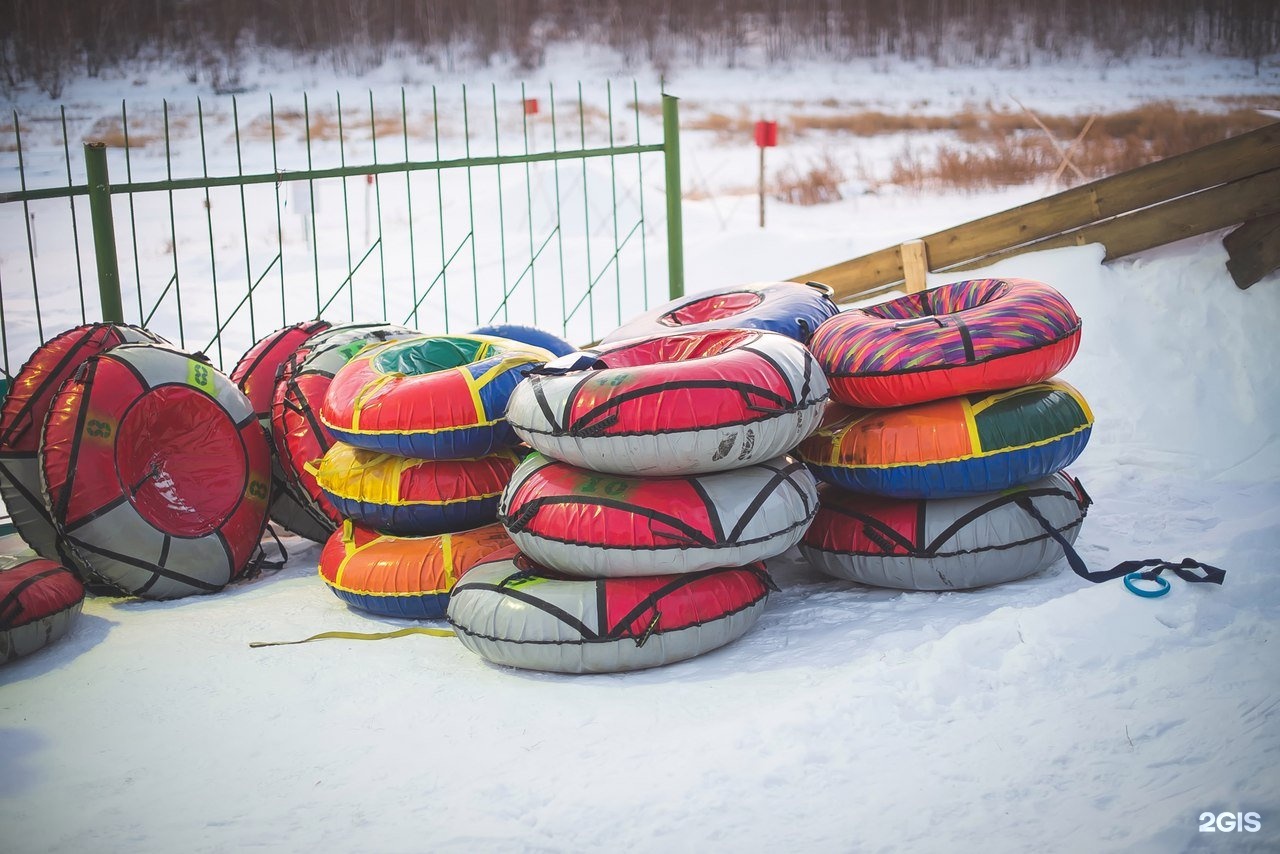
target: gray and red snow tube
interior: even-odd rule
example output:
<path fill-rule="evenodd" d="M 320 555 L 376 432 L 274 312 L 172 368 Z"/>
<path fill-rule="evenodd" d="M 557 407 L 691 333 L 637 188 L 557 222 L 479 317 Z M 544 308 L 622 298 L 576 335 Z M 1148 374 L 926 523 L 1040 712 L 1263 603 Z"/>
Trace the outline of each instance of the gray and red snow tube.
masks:
<path fill-rule="evenodd" d="M 493 663 L 534 670 L 573 673 L 603 673 L 641 669 L 685 660 L 727 644 L 745 634 L 758 620 L 770 591 L 777 590 L 761 562 L 739 567 L 723 567 L 685 574 L 587 580 L 570 578 L 536 565 L 513 546 L 494 553 L 465 573 L 452 590 L 446 616 L 465 647 Z"/>
<path fill-rule="evenodd" d="M 0 665 L 35 651 L 63 637 L 70 629 L 80 614 L 85 593 L 84 587 L 75 574 L 56 562 L 38 557 L 23 558 L 0 556 Z"/>

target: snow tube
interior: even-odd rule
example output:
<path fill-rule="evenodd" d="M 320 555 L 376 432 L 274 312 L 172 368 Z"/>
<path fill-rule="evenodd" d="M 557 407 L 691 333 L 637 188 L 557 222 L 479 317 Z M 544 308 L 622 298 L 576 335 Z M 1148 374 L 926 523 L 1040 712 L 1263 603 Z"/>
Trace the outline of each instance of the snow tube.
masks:
<path fill-rule="evenodd" d="M 1027 485 L 998 493 L 951 499 L 894 499 L 849 492 L 825 484 L 820 490 L 821 508 L 799 547 L 812 566 L 831 576 L 870 585 L 910 590 L 942 590 L 971 588 L 1012 581 L 1039 572 L 1065 556 L 1062 548 L 1021 504 L 1029 501 L 1069 543 L 1074 543 L 1090 501 L 1078 482 L 1062 471 Z"/>
<path fill-rule="evenodd" d="M 1072 360 L 1080 344 L 1081 322 L 1069 302 L 1050 285 L 1027 279 L 978 279 L 953 283 L 865 308 L 848 310 L 824 322 L 808 344 L 828 376 L 834 400 L 867 408 L 898 406 L 972 393 L 1006 389 L 1036 383 L 1052 377 Z"/>
<path fill-rule="evenodd" d="M 334 593 L 353 607 L 382 616 L 412 619 L 438 619 L 444 616 L 450 592 L 458 578 L 485 557 L 512 544 L 500 525 L 492 524 L 471 530 L 426 537 L 398 537 L 382 534 L 347 520 L 328 540 L 319 558 L 319 574 Z"/>
<path fill-rule="evenodd" d="M 427 459 L 456 459 L 481 457 L 518 442 L 504 417 L 511 393 L 527 371 L 553 358 L 548 351 L 500 338 L 466 335 L 435 335 L 412 338 L 371 348 L 355 357 L 335 375 L 320 411 L 321 421 L 338 439 L 365 449 Z"/>
<path fill-rule="evenodd" d="M 69 631 L 81 612 L 85 591 L 83 585 L 76 575 L 58 563 L 44 558 L 20 558 L 4 556 L 0 558 L 0 665 L 29 654 L 59 639 Z"/>
<path fill-rule="evenodd" d="M 362 524 L 390 534 L 436 534 L 494 523 L 500 495 L 520 460 L 512 450 L 505 449 L 477 459 L 451 460 L 423 460 L 364 450 L 341 442 L 332 445 L 314 474 L 327 499 L 341 514 Z"/>
<path fill-rule="evenodd" d="M 446 615 L 464 646 L 492 663 L 535 670 L 571 673 L 595 673 L 634 670 L 681 661 L 722 646 L 746 633 L 761 616 L 769 591 L 777 589 L 761 564 L 676 575 L 588 580 L 569 579 L 534 564 L 514 546 L 494 553 L 470 570 L 454 588 Z"/>
<path fill-rule="evenodd" d="M 498 337 L 530 345 L 547 351 L 556 356 L 563 356 L 576 351 L 577 347 L 560 337 L 544 330 L 535 327 L 516 324 L 500 323 L 483 326 L 471 331 L 467 334 Z"/>
<path fill-rule="evenodd" d="M 752 329 L 775 332 L 805 343 L 823 322 L 837 313 L 839 309 L 832 300 L 833 289 L 820 283 L 760 282 L 729 288 L 711 289 L 676 299 L 648 312 L 620 327 L 603 338 L 602 346 L 628 339 L 731 328 Z"/>
<path fill-rule="evenodd" d="M 278 450 L 281 467 L 294 493 L 323 532 L 317 541 L 323 541 L 344 518 L 324 495 L 307 465 L 321 459 L 335 440 L 319 419 L 320 406 L 336 372 L 358 352 L 370 345 L 417 335 L 414 330 L 386 324 L 355 323 L 336 326 L 311 338 L 280 366 L 272 404 L 272 437 Z"/>
<path fill-rule="evenodd" d="M 230 379 L 193 355 L 155 345 L 124 344 L 89 360 L 58 391 L 44 427 L 41 447 L 42 475 L 51 514 L 76 569 L 86 578 L 97 577 L 128 593 L 159 600 L 215 591 L 243 573 L 259 550 L 270 494 L 270 452 L 250 402 Z"/>
<path fill-rule="evenodd" d="M 845 489 L 901 498 L 942 498 L 981 494 L 1030 483 L 1069 465 L 1085 449 L 1094 418 L 1081 393 L 1063 381 L 1052 381 L 994 394 L 964 396 L 887 410 L 859 410 L 836 405 L 829 408 L 823 426 L 797 448 L 795 454 L 808 463 L 818 478 Z"/>
<path fill-rule="evenodd" d="M 268 517 L 290 531 L 312 540 L 321 542 L 328 538 L 332 526 L 327 519 L 317 514 L 305 497 L 297 492 L 280 463 L 280 452 L 271 436 L 271 408 L 278 374 L 283 363 L 310 339 L 331 328 L 331 323 L 321 320 L 310 320 L 284 327 L 267 335 L 243 355 L 229 376 L 249 399 L 268 438 L 273 453 L 272 468 L 272 498 Z"/>
<path fill-rule="evenodd" d="M 738 566 L 776 556 L 798 542 L 817 510 L 816 482 L 804 465 L 785 456 L 735 470 L 687 477 L 645 477 L 605 475 L 533 454 L 520 464 L 502 498 L 498 517 L 522 551 L 535 561 L 569 575 L 594 578 L 687 573 L 723 566 Z"/>
<path fill-rule="evenodd" d="M 87 359 L 123 343 L 136 342 L 165 343 L 162 339 L 139 327 L 104 323 L 94 323 L 73 328 L 51 339 L 36 350 L 14 378 L 0 413 L 0 494 L 20 537 L 39 554 L 47 559 L 60 561 L 65 559 L 59 552 L 54 526 L 41 496 L 38 454 L 41 430 L 52 400 L 59 387 Z"/>
<path fill-rule="evenodd" d="M 530 374 L 513 393 L 506 417 L 518 435 L 532 447 L 549 456 L 595 471 L 653 476 L 693 474 L 741 467 L 785 454 L 818 425 L 829 389 L 820 369 L 803 345 L 778 333 L 745 330 L 713 330 L 645 339 L 586 351 L 559 359 Z"/>

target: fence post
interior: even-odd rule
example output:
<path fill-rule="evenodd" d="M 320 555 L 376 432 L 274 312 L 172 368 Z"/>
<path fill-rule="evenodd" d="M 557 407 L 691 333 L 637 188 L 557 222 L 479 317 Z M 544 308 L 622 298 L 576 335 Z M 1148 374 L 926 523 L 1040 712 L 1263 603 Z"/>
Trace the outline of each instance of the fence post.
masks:
<path fill-rule="evenodd" d="M 683 235 L 681 201 L 681 183 L 678 114 L 678 97 L 663 93 L 663 120 L 665 175 L 669 285 L 669 295 L 672 300 L 684 296 Z"/>
<path fill-rule="evenodd" d="M 113 217 L 111 203 L 111 192 L 105 143 L 91 142 L 84 145 L 85 160 L 92 230 L 98 275 L 102 320 L 107 322 L 124 323 Z"/>

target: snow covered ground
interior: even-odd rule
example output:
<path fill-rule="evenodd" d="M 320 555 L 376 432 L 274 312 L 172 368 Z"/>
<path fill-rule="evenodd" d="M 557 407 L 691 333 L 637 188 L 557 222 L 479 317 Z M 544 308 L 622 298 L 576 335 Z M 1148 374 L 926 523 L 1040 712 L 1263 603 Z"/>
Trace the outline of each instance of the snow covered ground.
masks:
<path fill-rule="evenodd" d="M 1086 395 L 1098 419 L 1090 445 L 1073 470 L 1096 500 L 1076 545 L 1091 569 L 1141 557 L 1195 557 L 1228 571 L 1223 587 L 1180 583 L 1162 600 L 1139 600 L 1116 582 L 1092 587 L 1061 564 L 1021 582 L 965 593 L 898 593 L 824 579 L 793 552 L 769 562 L 780 586 L 759 625 L 737 643 L 687 663 L 621 676 L 562 677 L 487 666 L 452 640 L 427 637 L 250 649 L 249 641 L 293 640 L 326 630 L 379 631 L 405 624 L 348 610 L 316 577 L 317 547 L 292 538 L 287 568 L 212 596 L 167 603 L 90 599 L 78 628 L 58 645 L 0 669 L 0 851 L 76 851 L 650 851 L 1270 851 L 1280 846 L 1280 590 L 1271 574 L 1280 569 L 1280 275 L 1239 292 L 1226 274 L 1219 233 L 1104 266 L 1097 245 L 1026 255 L 971 274 L 1037 277 L 1063 290 L 1085 321 L 1081 353 L 1062 375 Z M 772 205 L 766 230 L 754 227 L 754 200 L 715 199 L 685 203 L 689 289 L 787 276 L 1040 196 L 1041 186 L 971 196 L 885 194 L 809 208 Z M 1274 64 L 1259 81 L 1241 64 L 1205 62 L 1175 81 L 1162 62 L 1124 68 L 1021 71 L 798 69 L 785 73 L 681 72 L 667 86 L 690 100 L 811 97 L 876 88 L 882 101 L 906 109 L 919 97 L 983 100 L 1016 90 L 1030 107 L 1279 91 Z M 753 151 L 686 134 L 686 177 L 714 170 L 718 157 L 749 167 Z M 1258 812 L 1259 831 L 1201 832 L 1202 813 Z M 67 98 L 106 96 L 109 85 L 90 81 Z"/>

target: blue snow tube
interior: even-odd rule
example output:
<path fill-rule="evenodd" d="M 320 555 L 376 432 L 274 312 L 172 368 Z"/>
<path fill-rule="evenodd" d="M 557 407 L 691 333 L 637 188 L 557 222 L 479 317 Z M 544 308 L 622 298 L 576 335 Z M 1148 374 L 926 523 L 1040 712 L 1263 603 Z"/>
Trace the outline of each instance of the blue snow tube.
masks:
<path fill-rule="evenodd" d="M 579 348 L 553 333 L 532 326 L 504 323 L 499 323 L 478 327 L 467 334 L 500 337 L 548 350 L 557 356 L 564 356 L 577 351 Z"/>

